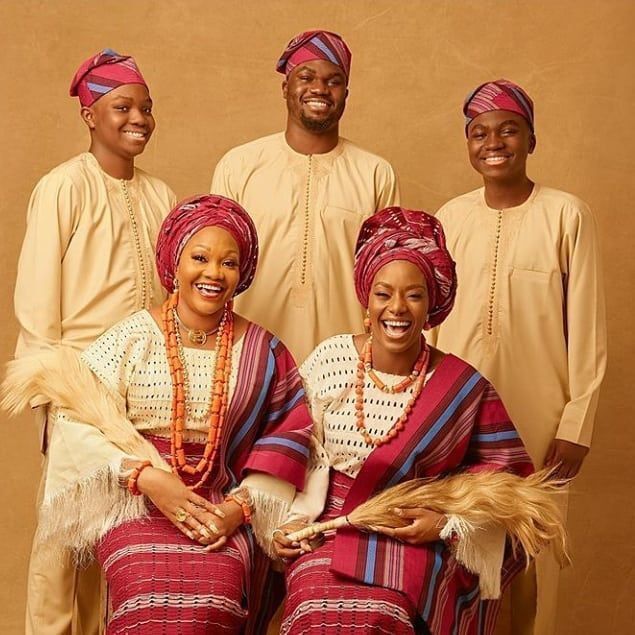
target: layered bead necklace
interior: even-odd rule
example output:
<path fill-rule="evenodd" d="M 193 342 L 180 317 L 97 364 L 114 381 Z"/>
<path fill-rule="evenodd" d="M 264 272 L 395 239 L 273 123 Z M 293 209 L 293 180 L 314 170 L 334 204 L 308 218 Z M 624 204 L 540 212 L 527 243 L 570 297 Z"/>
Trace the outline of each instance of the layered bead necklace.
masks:
<path fill-rule="evenodd" d="M 211 395 L 211 403 L 206 410 L 205 415 L 208 419 L 208 437 L 204 450 L 203 457 L 196 466 L 188 464 L 183 444 L 186 414 L 189 410 L 188 400 L 189 382 L 176 311 L 178 300 L 178 293 L 174 293 L 162 306 L 162 325 L 165 338 L 172 385 L 171 434 L 171 460 L 172 470 L 174 474 L 202 475 L 194 485 L 189 485 L 189 489 L 195 489 L 205 482 L 211 471 L 220 446 L 221 434 L 226 417 L 228 402 L 229 379 L 231 371 L 231 355 L 233 340 L 233 313 L 230 306 L 226 306 L 218 329 L 216 333 L 215 359 L 212 376 Z"/>
<path fill-rule="evenodd" d="M 395 385 L 389 386 L 379 379 L 372 367 L 372 333 L 366 341 L 358 359 L 354 388 L 355 392 L 355 410 L 356 426 L 367 444 L 378 447 L 392 440 L 404 429 L 405 423 L 423 387 L 430 358 L 430 348 L 424 341 L 423 345 L 410 375 Z M 364 405 L 364 390 L 366 373 L 370 377 L 376 387 L 383 392 L 389 394 L 402 393 L 414 384 L 413 392 L 402 414 L 385 435 L 373 438 L 368 431 L 365 424 Z"/>

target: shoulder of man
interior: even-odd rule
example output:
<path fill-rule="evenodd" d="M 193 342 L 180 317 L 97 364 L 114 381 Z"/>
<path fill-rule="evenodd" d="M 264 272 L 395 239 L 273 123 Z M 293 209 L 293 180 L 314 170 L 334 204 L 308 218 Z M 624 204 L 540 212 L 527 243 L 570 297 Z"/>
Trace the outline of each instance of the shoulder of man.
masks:
<path fill-rule="evenodd" d="M 542 204 L 549 208 L 557 208 L 563 213 L 569 216 L 577 216 L 583 218 L 592 218 L 593 216 L 589 206 L 587 203 L 575 195 L 565 191 L 541 185 L 537 198 Z"/>
<path fill-rule="evenodd" d="M 61 185 L 66 182 L 70 184 L 79 185 L 85 176 L 87 168 L 84 155 L 86 153 L 81 153 L 54 167 L 39 180 L 38 186 L 47 185 L 49 186 L 57 184 Z"/>
<path fill-rule="evenodd" d="M 371 164 L 384 166 L 392 170 L 392 167 L 389 161 L 379 155 L 376 154 L 359 146 L 353 142 L 346 138 L 340 136 L 340 140 L 343 146 L 343 153 L 353 157 L 357 160 L 366 161 Z"/>
<path fill-rule="evenodd" d="M 280 143 L 280 139 L 284 133 L 279 132 L 262 137 L 256 139 L 234 147 L 227 151 L 221 158 L 217 164 L 241 162 L 252 157 L 256 156 L 269 149 L 273 146 Z"/>
<path fill-rule="evenodd" d="M 441 206 L 435 214 L 438 217 L 443 220 L 449 218 L 453 214 L 464 212 L 479 204 L 481 200 L 483 187 L 482 187 L 475 190 L 465 193 L 450 200 Z"/>

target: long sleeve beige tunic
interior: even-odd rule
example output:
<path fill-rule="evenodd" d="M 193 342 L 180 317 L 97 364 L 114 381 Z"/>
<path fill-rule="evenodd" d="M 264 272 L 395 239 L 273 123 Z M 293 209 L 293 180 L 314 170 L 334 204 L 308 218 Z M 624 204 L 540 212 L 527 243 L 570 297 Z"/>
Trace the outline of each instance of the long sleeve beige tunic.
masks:
<path fill-rule="evenodd" d="M 604 297 L 595 221 L 587 205 L 572 195 L 536 184 L 526 203 L 517 207 L 501 210 L 489 208 L 480 189 L 454 199 L 441 208 L 437 215 L 443 224 L 449 249 L 457 263 L 458 293 L 452 313 L 431 335 L 432 343 L 467 360 L 492 382 L 501 396 L 535 464 L 543 463 L 549 444 L 554 437 L 583 445 L 590 445 L 599 392 L 606 365 L 606 333 Z"/>
<path fill-rule="evenodd" d="M 363 313 L 355 295 L 353 284 L 353 254 L 358 231 L 365 218 L 385 207 L 399 203 L 397 180 L 389 163 L 342 138 L 333 150 L 325 154 L 306 155 L 296 152 L 287 144 L 283 132 L 259 139 L 231 150 L 217 164 L 210 191 L 232 198 L 241 204 L 253 218 L 258 231 L 260 250 L 258 269 L 254 283 L 236 302 L 237 311 L 280 337 L 289 348 L 298 363 L 302 362 L 319 342 L 337 333 L 362 331 Z"/>
<path fill-rule="evenodd" d="M 28 209 L 26 233 L 20 256 L 15 291 L 15 310 L 20 329 L 16 352 L 17 357 L 54 347 L 61 344 L 82 350 L 111 325 L 138 310 L 160 302 L 164 295 L 154 267 L 154 246 L 161 222 L 175 202 L 175 195 L 166 184 L 136 168 L 132 180 L 115 179 L 104 172 L 93 155 L 87 151 L 58 166 L 40 180 L 32 195 Z"/>

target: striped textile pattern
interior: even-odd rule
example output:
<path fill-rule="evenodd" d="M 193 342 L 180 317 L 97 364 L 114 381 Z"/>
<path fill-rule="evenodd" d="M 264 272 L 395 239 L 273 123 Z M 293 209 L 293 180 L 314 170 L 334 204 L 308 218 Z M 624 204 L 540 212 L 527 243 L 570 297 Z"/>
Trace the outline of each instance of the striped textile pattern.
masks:
<path fill-rule="evenodd" d="M 434 477 L 459 470 L 503 469 L 525 476 L 533 471 L 531 462 L 496 392 L 476 370 L 458 358 L 448 354 L 443 360 L 422 392 L 408 421 L 416 421 L 417 425 L 408 424 L 394 441 L 372 451 L 354 482 L 343 506 L 342 513 L 348 513 L 375 493 L 404 480 L 419 477 Z M 491 632 L 482 629 L 479 614 L 478 578 L 459 565 L 442 542 L 419 546 L 407 545 L 378 534 L 364 534 L 349 527 L 337 531 L 331 568 L 332 572 L 368 584 L 394 589 L 405 593 L 427 624 L 433 635 L 452 633 L 467 635 Z"/>
<path fill-rule="evenodd" d="M 295 362 L 286 348 L 278 339 L 262 328 L 252 323 L 245 334 L 236 387 L 227 415 L 228 432 L 219 456 L 223 465 L 228 465 L 235 484 L 247 470 L 261 471 L 286 480 L 299 489 L 303 487 L 308 457 L 312 422 L 306 403 L 304 389 Z"/>
<path fill-rule="evenodd" d="M 532 131 L 534 130 L 534 105 L 532 100 L 529 96 L 520 86 L 506 79 L 502 79 L 482 84 L 469 93 L 464 102 L 463 111 L 465 118 L 465 126 L 466 134 L 469 123 L 477 116 L 485 112 L 500 110 L 504 110 L 517 113 L 526 119 Z"/>
<path fill-rule="evenodd" d="M 101 97 L 119 86 L 126 84 L 141 84 L 148 87 L 140 71 L 132 57 L 120 54 L 110 49 L 105 49 L 85 61 L 78 69 L 72 81 L 69 92 L 71 96 L 78 96 L 82 106 L 90 106 Z"/>
<path fill-rule="evenodd" d="M 410 635 L 427 632 L 421 628 L 415 631 L 414 623 L 417 619 L 415 607 L 404 594 L 391 588 L 361 584 L 354 580 L 343 578 L 330 570 L 334 546 L 334 535 L 331 531 L 326 537 L 325 543 L 316 550 L 297 559 L 286 571 L 287 594 L 281 628 L 281 635 L 312 632 L 329 633 L 383 633 L 387 635 Z M 339 515 L 354 479 L 332 470 L 326 506 L 320 520 L 328 520 Z"/>
<path fill-rule="evenodd" d="M 148 517 L 122 524 L 109 531 L 97 547 L 96 554 L 107 580 L 112 607 L 106 635 L 120 635 L 132 633 L 161 633 L 165 635 L 198 635 L 202 633 L 236 634 L 242 632 L 247 619 L 245 591 L 252 567 L 253 549 L 245 528 L 240 528 L 221 550 L 210 554 L 183 534 L 148 500 Z M 158 437 L 147 437 L 167 459 L 170 452 L 170 440 Z M 204 449 L 204 444 L 188 443 L 185 449 L 192 460 L 201 460 Z M 207 485 L 198 490 L 199 494 L 217 502 L 222 500 L 222 494 Z"/>
<path fill-rule="evenodd" d="M 206 633 L 264 633 L 264 624 L 277 595 L 263 592 L 271 577 L 270 562 L 256 545 L 250 528 L 242 526 L 219 552 L 208 553 L 184 536 L 150 503 L 149 515 L 145 519 L 121 524 L 106 534 L 98 548 L 98 558 L 104 569 L 112 597 L 113 611 L 107 633 L 111 635 L 138 632 L 187 635 Z M 244 336 L 237 381 L 228 412 L 217 459 L 208 482 L 196 492 L 216 503 L 221 502 L 227 490 L 236 485 L 246 469 L 257 469 L 302 487 L 305 473 L 312 422 L 304 398 L 304 391 L 294 360 L 278 339 L 257 325 L 250 324 Z M 189 463 L 195 466 L 202 456 L 204 444 L 186 443 L 185 448 Z M 147 437 L 169 461 L 170 440 L 160 437 Z M 257 446 L 260 439 L 267 441 Z"/>
<path fill-rule="evenodd" d="M 288 76 L 297 65 L 314 60 L 326 60 L 342 68 L 347 78 L 350 76 L 350 70 L 352 55 L 350 50 L 342 38 L 337 34 L 332 32 L 319 30 L 313 30 L 299 34 L 290 41 L 276 64 L 277 71 Z"/>

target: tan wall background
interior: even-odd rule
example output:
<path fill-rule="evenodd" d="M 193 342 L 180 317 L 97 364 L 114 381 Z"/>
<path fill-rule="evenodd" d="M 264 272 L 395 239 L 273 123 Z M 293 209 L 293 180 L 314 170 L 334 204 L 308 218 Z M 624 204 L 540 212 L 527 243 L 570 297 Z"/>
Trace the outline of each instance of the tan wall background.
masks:
<path fill-rule="evenodd" d="M 39 177 L 53 166 L 87 148 L 87 135 L 78 117 L 78 104 L 67 96 L 69 82 L 79 62 L 106 45 L 135 56 L 153 92 L 158 129 L 139 165 L 169 182 L 179 197 L 207 190 L 216 161 L 229 147 L 282 128 L 285 112 L 273 63 L 288 39 L 298 32 L 317 25 L 342 33 L 354 52 L 351 91 L 342 134 L 391 160 L 400 177 L 405 205 L 433 210 L 448 199 L 479 184 L 466 159 L 460 105 L 468 89 L 485 80 L 506 76 L 525 86 L 537 104 L 538 151 L 530 161 L 530 173 L 537 181 L 576 193 L 590 204 L 599 218 L 608 296 L 610 366 L 603 391 L 593 451 L 574 489 L 570 524 L 576 565 L 564 572 L 558 632 L 564 635 L 600 635 L 630 632 L 635 619 L 632 598 L 634 571 L 632 469 L 635 442 L 632 429 L 633 287 L 633 146 L 635 1 L 627 0 L 462 0 L 234 1 L 113 2 L 6 0 L 0 4 L 1 79 L 0 122 L 2 156 L 0 168 L 1 220 L 0 287 L 2 291 L 0 361 L 11 357 L 17 331 L 11 300 L 29 193 Z M 9 423 L 1 420 L 0 579 L 0 633 L 21 634 L 27 560 L 35 517 L 33 506 L 40 469 L 34 428 L 28 416 Z"/>

